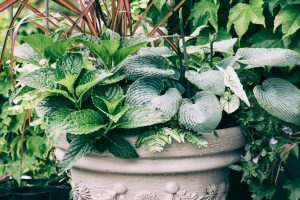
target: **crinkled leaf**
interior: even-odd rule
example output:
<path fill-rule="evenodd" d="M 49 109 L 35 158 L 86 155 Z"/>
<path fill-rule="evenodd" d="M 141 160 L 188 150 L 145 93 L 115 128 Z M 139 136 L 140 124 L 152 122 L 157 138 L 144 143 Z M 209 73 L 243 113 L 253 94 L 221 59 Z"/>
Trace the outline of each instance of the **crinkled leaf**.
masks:
<path fill-rule="evenodd" d="M 46 48 L 44 53 L 46 58 L 51 58 L 49 59 L 53 62 L 55 62 L 57 58 L 58 59 L 62 57 L 67 51 L 72 44 L 74 43 L 77 38 L 78 37 L 72 37 L 74 38 L 63 39 L 65 40 L 60 40 L 51 44 L 51 45 Z"/>
<path fill-rule="evenodd" d="M 170 66 L 168 60 L 162 56 L 156 55 L 138 55 L 136 56 L 132 56 L 127 59 L 122 65 L 122 69 L 124 73 L 129 80 L 135 80 L 139 78 L 149 76 L 153 76 L 163 78 L 178 78 L 179 74 L 176 70 L 172 69 L 170 69 Z"/>
<path fill-rule="evenodd" d="M 218 99 L 213 93 L 205 91 L 197 92 L 193 98 L 194 103 L 188 99 L 184 99 L 182 104 L 179 110 L 179 123 L 187 129 L 202 133 L 208 133 L 214 131 L 220 122 L 222 117 L 222 110 Z"/>
<path fill-rule="evenodd" d="M 52 114 L 54 112 L 61 109 L 62 108 L 70 109 L 74 109 L 72 102 L 62 96 L 51 96 L 45 98 L 40 102 L 39 102 L 35 108 L 35 109 L 37 113 L 40 117 L 44 116 L 48 116 Z"/>
<path fill-rule="evenodd" d="M 239 57 L 238 63 L 239 62 L 248 65 L 246 68 L 250 69 L 251 68 L 259 67 L 270 66 L 278 67 L 299 65 L 300 63 L 300 55 L 297 53 L 293 51 L 288 49 L 274 48 L 268 48 L 270 49 L 262 48 L 240 48 L 235 55 Z"/>
<path fill-rule="evenodd" d="M 39 55 L 43 57 L 44 56 L 44 52 L 47 47 L 51 44 L 52 44 L 52 38 L 46 35 L 40 34 L 35 34 L 33 35 L 29 35 L 25 37 L 22 38 L 23 40 L 24 41 L 32 47 Z"/>
<path fill-rule="evenodd" d="M 138 155 L 133 146 L 126 140 L 122 137 L 116 134 L 109 134 L 106 139 L 108 143 L 107 147 L 110 153 L 111 153 L 115 156 L 120 158 L 129 159 L 137 158 L 138 156 Z"/>
<path fill-rule="evenodd" d="M 263 0 L 250 0 L 250 4 L 240 3 L 237 4 L 229 10 L 229 19 L 227 25 L 227 30 L 229 31 L 233 23 L 236 32 L 239 37 L 241 38 L 246 32 L 251 21 L 254 24 L 260 24 L 264 26 L 265 26 L 265 19 L 263 13 Z"/>
<path fill-rule="evenodd" d="M 172 50 L 167 47 L 142 47 L 137 53 L 137 55 L 159 55 L 165 57 L 175 56 L 176 55 Z"/>
<path fill-rule="evenodd" d="M 84 110 L 76 111 L 67 116 L 63 123 L 62 129 L 63 129 L 65 133 L 75 134 L 76 135 L 92 133 L 97 131 L 103 127 L 104 127 L 104 122 L 101 116 L 95 111 L 87 109 Z"/>
<path fill-rule="evenodd" d="M 175 88 L 170 88 L 163 94 L 161 94 L 164 88 L 164 84 L 159 78 L 155 77 L 145 77 L 140 79 L 139 79 L 132 84 L 127 91 L 126 96 L 125 103 L 131 106 L 144 106 L 161 112 L 167 117 L 172 118 L 177 112 L 181 103 L 182 98 L 180 92 Z"/>
<path fill-rule="evenodd" d="M 295 86 L 289 82 L 283 79 L 277 78 L 270 78 L 265 80 L 261 86 L 256 86 L 253 91 L 256 98 L 261 107 L 267 111 L 270 114 L 284 121 L 298 125 L 300 125 L 300 90 Z"/>
<path fill-rule="evenodd" d="M 223 76 L 222 72 L 221 72 L 217 70 L 210 70 L 200 73 L 197 72 L 192 70 L 189 70 L 185 72 L 185 78 L 190 82 L 196 86 L 200 89 L 207 91 L 209 91 L 217 95 L 223 95 L 225 91 L 224 77 Z"/>
<path fill-rule="evenodd" d="M 88 135 L 79 135 L 75 137 L 74 137 L 71 142 L 59 166 L 61 172 L 65 171 L 71 168 L 75 163 L 77 161 L 82 157 L 89 153 L 93 148 L 95 144 L 95 141 L 94 136 Z"/>
<path fill-rule="evenodd" d="M 234 95 L 236 94 L 232 94 L 229 92 L 225 92 L 223 96 L 220 99 L 220 103 L 222 108 L 225 112 L 229 114 L 232 113 L 238 109 L 240 105 L 240 101 L 238 97 L 238 96 Z"/>
<path fill-rule="evenodd" d="M 135 107 L 130 107 L 120 119 L 119 119 L 117 127 L 120 128 L 126 129 L 130 129 L 142 127 L 149 126 L 166 122 L 171 119 L 170 118 L 165 116 L 162 112 L 145 107 L 137 106 L 133 106 Z"/>
<path fill-rule="evenodd" d="M 219 69 L 222 73 L 223 71 L 224 79 L 225 86 L 229 87 L 234 93 L 237 96 L 249 106 L 250 106 L 250 103 L 241 83 L 239 78 L 237 74 L 234 69 L 230 66 L 229 65 L 226 69 L 220 68 Z"/>

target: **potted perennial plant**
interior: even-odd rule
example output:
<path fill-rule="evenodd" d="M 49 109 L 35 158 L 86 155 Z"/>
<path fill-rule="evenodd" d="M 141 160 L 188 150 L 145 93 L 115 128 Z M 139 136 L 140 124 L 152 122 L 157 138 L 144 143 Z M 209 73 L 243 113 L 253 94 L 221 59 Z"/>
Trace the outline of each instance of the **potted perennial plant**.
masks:
<path fill-rule="evenodd" d="M 176 67 L 177 55 L 167 48 L 146 48 L 147 40 L 141 37 L 122 39 L 117 33 L 107 30 L 100 38 L 81 36 L 76 36 L 58 41 L 53 35 L 32 35 L 24 38 L 25 43 L 15 49 L 14 53 L 15 57 L 39 66 L 40 68 L 18 79 L 19 90 L 12 99 L 18 105 L 25 104 L 34 107 L 39 117 L 38 121 L 53 140 L 57 142 L 57 156 L 60 161 L 61 172 L 71 169 L 74 199 L 92 199 L 111 200 L 115 199 L 156 200 L 188 199 L 193 200 L 216 199 L 226 199 L 228 187 L 228 166 L 240 160 L 244 139 L 238 126 L 228 128 L 226 120 L 220 127 L 223 111 L 231 113 L 238 109 L 241 100 L 250 105 L 236 72 L 235 68 L 268 65 L 295 65 L 299 60 L 299 55 L 289 50 L 279 49 L 239 49 L 235 56 L 225 59 L 214 66 L 201 71 L 192 68 L 183 70 Z M 219 127 L 227 128 L 214 131 Z"/>

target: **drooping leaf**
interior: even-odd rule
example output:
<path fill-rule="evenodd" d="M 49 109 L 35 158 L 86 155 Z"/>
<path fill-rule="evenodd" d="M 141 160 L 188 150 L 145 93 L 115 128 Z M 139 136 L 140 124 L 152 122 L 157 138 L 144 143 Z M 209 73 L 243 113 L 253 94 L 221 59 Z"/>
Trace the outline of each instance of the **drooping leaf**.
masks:
<path fill-rule="evenodd" d="M 295 33 L 300 27 L 300 16 L 299 12 L 300 8 L 300 5 L 295 5 L 289 4 L 282 8 L 276 16 L 274 22 L 274 33 L 281 24 L 282 28 L 282 31 L 285 37 L 289 36 Z"/>
<path fill-rule="evenodd" d="M 88 135 L 78 135 L 73 138 L 59 166 L 60 167 L 60 171 L 63 172 L 71 168 L 75 163 L 77 161 L 82 157 L 89 153 L 91 151 L 95 144 L 95 141 L 94 136 Z"/>
<path fill-rule="evenodd" d="M 95 111 L 87 109 L 84 110 L 76 111 L 67 116 L 63 123 L 62 129 L 63 129 L 65 133 L 68 133 L 78 135 L 92 133 L 97 131 L 103 127 L 104 127 L 104 122 L 101 116 Z"/>
<path fill-rule="evenodd" d="M 116 134 L 114 134 L 112 133 L 107 136 L 106 140 L 108 143 L 107 147 L 110 153 L 112 153 L 114 156 L 125 159 L 131 159 L 139 157 L 133 146 L 126 140 L 122 137 Z"/>
<path fill-rule="evenodd" d="M 52 38 L 46 35 L 40 34 L 35 34 L 33 35 L 29 35 L 25 37 L 23 37 L 23 41 L 24 41 L 32 47 L 39 55 L 43 57 L 44 56 L 44 52 L 47 47 L 52 43 Z"/>
<path fill-rule="evenodd" d="M 210 70 L 200 73 L 197 72 L 192 70 L 188 70 L 185 74 L 185 78 L 190 82 L 196 86 L 200 89 L 207 91 L 209 91 L 217 95 L 223 95 L 225 91 L 224 77 L 223 76 L 222 72 L 215 70 Z"/>
<path fill-rule="evenodd" d="M 176 55 L 172 50 L 167 47 L 142 47 L 137 53 L 137 55 L 159 55 L 165 57 L 175 56 Z"/>
<path fill-rule="evenodd" d="M 118 49 L 115 53 L 113 58 L 115 66 L 119 64 L 126 59 L 126 58 L 134 53 L 139 50 L 139 49 L 147 44 L 147 42 L 143 41 L 144 42 L 140 42 L 135 44 L 131 46 L 124 47 L 120 49 Z"/>
<path fill-rule="evenodd" d="M 156 55 L 138 55 L 136 56 L 132 56 L 127 59 L 122 65 L 122 69 L 126 76 L 129 80 L 136 80 L 139 78 L 149 76 L 153 76 L 163 78 L 178 78 L 179 75 L 177 71 L 173 69 L 170 69 L 170 66 L 167 59 L 162 56 Z"/>
<path fill-rule="evenodd" d="M 137 128 L 142 127 L 149 126 L 166 122 L 170 120 L 170 118 L 165 116 L 162 112 L 145 107 L 137 106 L 133 106 L 135 107 L 130 107 L 120 119 L 117 126 L 118 128 L 129 129 Z"/>
<path fill-rule="evenodd" d="M 228 67 L 226 69 L 220 68 L 219 69 L 222 73 L 223 71 L 224 79 L 225 86 L 229 87 L 234 93 L 237 96 L 249 106 L 250 106 L 250 103 L 247 96 L 245 92 L 238 76 L 234 69 L 230 66 L 226 66 Z"/>
<path fill-rule="evenodd" d="M 256 98 L 261 107 L 267 111 L 270 114 L 284 121 L 298 125 L 300 125 L 300 90 L 295 86 L 287 81 L 283 79 L 277 78 L 270 78 L 265 80 L 261 86 L 256 86 L 253 91 Z"/>
<path fill-rule="evenodd" d="M 126 95 L 125 103 L 131 106 L 142 106 L 162 112 L 166 117 L 172 118 L 177 112 L 181 103 L 182 98 L 180 92 L 175 88 L 170 88 L 163 94 L 161 94 L 164 88 L 164 84 L 159 78 L 155 77 L 145 77 L 135 81 L 129 88 Z"/>
<path fill-rule="evenodd" d="M 232 113 L 238 109 L 240 105 L 240 101 L 238 97 L 238 96 L 234 95 L 236 94 L 232 94 L 229 92 L 225 92 L 223 96 L 220 99 L 220 103 L 222 108 L 225 112 L 229 114 Z"/>
<path fill-rule="evenodd" d="M 262 48 L 240 48 L 237 52 L 236 54 L 239 58 L 238 62 L 249 65 L 246 68 L 248 69 L 257 67 L 272 66 L 276 67 L 300 65 L 300 55 L 297 53 L 293 51 L 288 49 L 274 48 L 268 48 L 270 49 Z"/>
<path fill-rule="evenodd" d="M 72 92 L 74 91 L 73 86 L 83 67 L 83 58 L 81 54 L 77 53 L 70 53 L 57 60 L 56 65 L 56 77 L 58 81 L 58 83 L 63 85 L 67 87 L 71 93 Z"/>
<path fill-rule="evenodd" d="M 77 96 L 81 98 L 85 92 L 86 92 L 92 88 L 96 85 L 102 82 L 106 79 L 113 75 L 113 74 L 105 70 L 101 69 L 97 69 L 95 70 L 86 72 L 80 79 L 79 84 L 76 89 L 76 92 Z"/>
<path fill-rule="evenodd" d="M 120 41 L 115 39 L 113 40 L 101 40 L 101 45 L 105 47 L 110 56 L 113 56 L 118 49 L 120 45 Z"/>
<path fill-rule="evenodd" d="M 54 112 L 61 109 L 61 108 L 74 109 L 72 102 L 62 96 L 49 96 L 51 97 L 47 97 L 40 102 L 39 102 L 35 108 L 36 112 L 40 117 L 44 116 L 48 116 L 52 114 Z"/>
<path fill-rule="evenodd" d="M 208 133 L 214 131 L 220 122 L 222 117 L 222 110 L 219 101 L 213 93 L 205 91 L 202 91 L 195 94 L 193 98 L 194 102 L 188 99 L 184 99 L 182 104 L 179 109 L 179 123 L 187 129 L 202 133 Z"/>
<path fill-rule="evenodd" d="M 44 54 L 46 58 L 51 58 L 49 59 L 53 62 L 55 62 L 57 58 L 58 59 L 62 57 L 67 51 L 72 44 L 76 41 L 77 37 L 72 37 L 74 38 L 63 39 L 65 40 L 60 40 L 51 44 L 51 45 L 46 48 L 45 49 Z"/>
<path fill-rule="evenodd" d="M 189 19 L 192 19 L 194 27 L 199 27 L 199 26 L 208 24 L 208 22 L 213 26 L 217 33 L 218 29 L 218 17 L 217 15 L 220 4 L 218 1 L 208 0 L 202 0 L 199 2 L 194 4 L 193 8 L 189 17 Z"/>
<path fill-rule="evenodd" d="M 251 21 L 254 24 L 259 24 L 265 26 L 265 19 L 263 13 L 263 0 L 250 0 L 250 4 L 240 3 L 237 4 L 229 10 L 229 19 L 227 25 L 227 30 L 229 31 L 232 25 L 234 25 L 234 28 L 238 36 L 241 38 L 246 32 Z"/>

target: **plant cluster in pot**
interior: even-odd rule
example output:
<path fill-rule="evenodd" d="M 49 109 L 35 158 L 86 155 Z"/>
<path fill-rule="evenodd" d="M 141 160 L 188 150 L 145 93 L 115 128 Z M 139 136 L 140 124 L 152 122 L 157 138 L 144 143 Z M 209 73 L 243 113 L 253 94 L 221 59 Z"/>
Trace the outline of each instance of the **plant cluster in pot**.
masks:
<path fill-rule="evenodd" d="M 74 199 L 124 199 L 147 200 L 189 199 L 193 200 L 216 199 L 225 199 L 228 188 L 228 166 L 240 160 L 240 149 L 244 143 L 244 139 L 238 126 L 215 131 L 221 121 L 223 109 L 230 114 L 239 108 L 239 99 L 243 100 L 246 104 L 250 104 L 237 75 L 231 64 L 244 58 L 241 56 L 221 61 L 217 68 L 199 72 L 194 69 L 183 71 L 175 67 L 177 56 L 165 48 L 146 48 L 147 40 L 141 37 L 122 39 L 117 33 L 108 30 L 99 38 L 79 36 L 57 41 L 54 37 L 42 35 L 32 35 L 24 38 L 25 44 L 15 48 L 14 55 L 25 62 L 32 62 L 42 67 L 18 79 L 19 88 L 14 97 L 14 103 L 21 104 L 31 96 L 30 102 L 39 116 L 38 122 L 43 126 L 46 132 L 57 144 L 57 156 L 61 161 L 60 166 L 62 171 L 71 169 Z"/>

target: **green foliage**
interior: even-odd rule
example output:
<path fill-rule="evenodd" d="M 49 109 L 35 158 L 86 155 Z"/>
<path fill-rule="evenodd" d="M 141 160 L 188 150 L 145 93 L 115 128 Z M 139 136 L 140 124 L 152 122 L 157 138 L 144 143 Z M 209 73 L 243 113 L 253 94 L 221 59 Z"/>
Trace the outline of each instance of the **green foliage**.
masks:
<path fill-rule="evenodd" d="M 106 137 L 108 151 L 114 155 L 115 156 L 120 158 L 129 159 L 137 158 L 138 156 L 133 146 L 126 140 L 120 136 L 116 134 L 110 134 L 110 135 Z"/>
<path fill-rule="evenodd" d="M 288 199 L 292 200 L 296 200 L 299 199 L 300 195 L 300 179 L 298 178 L 299 179 L 291 180 L 287 181 L 283 187 L 284 189 L 288 191 Z"/>
<path fill-rule="evenodd" d="M 23 38 L 23 41 L 28 44 L 42 57 L 44 56 L 45 49 L 52 43 L 52 38 L 48 36 L 40 34 L 36 34 L 34 35 L 30 35 Z"/>

